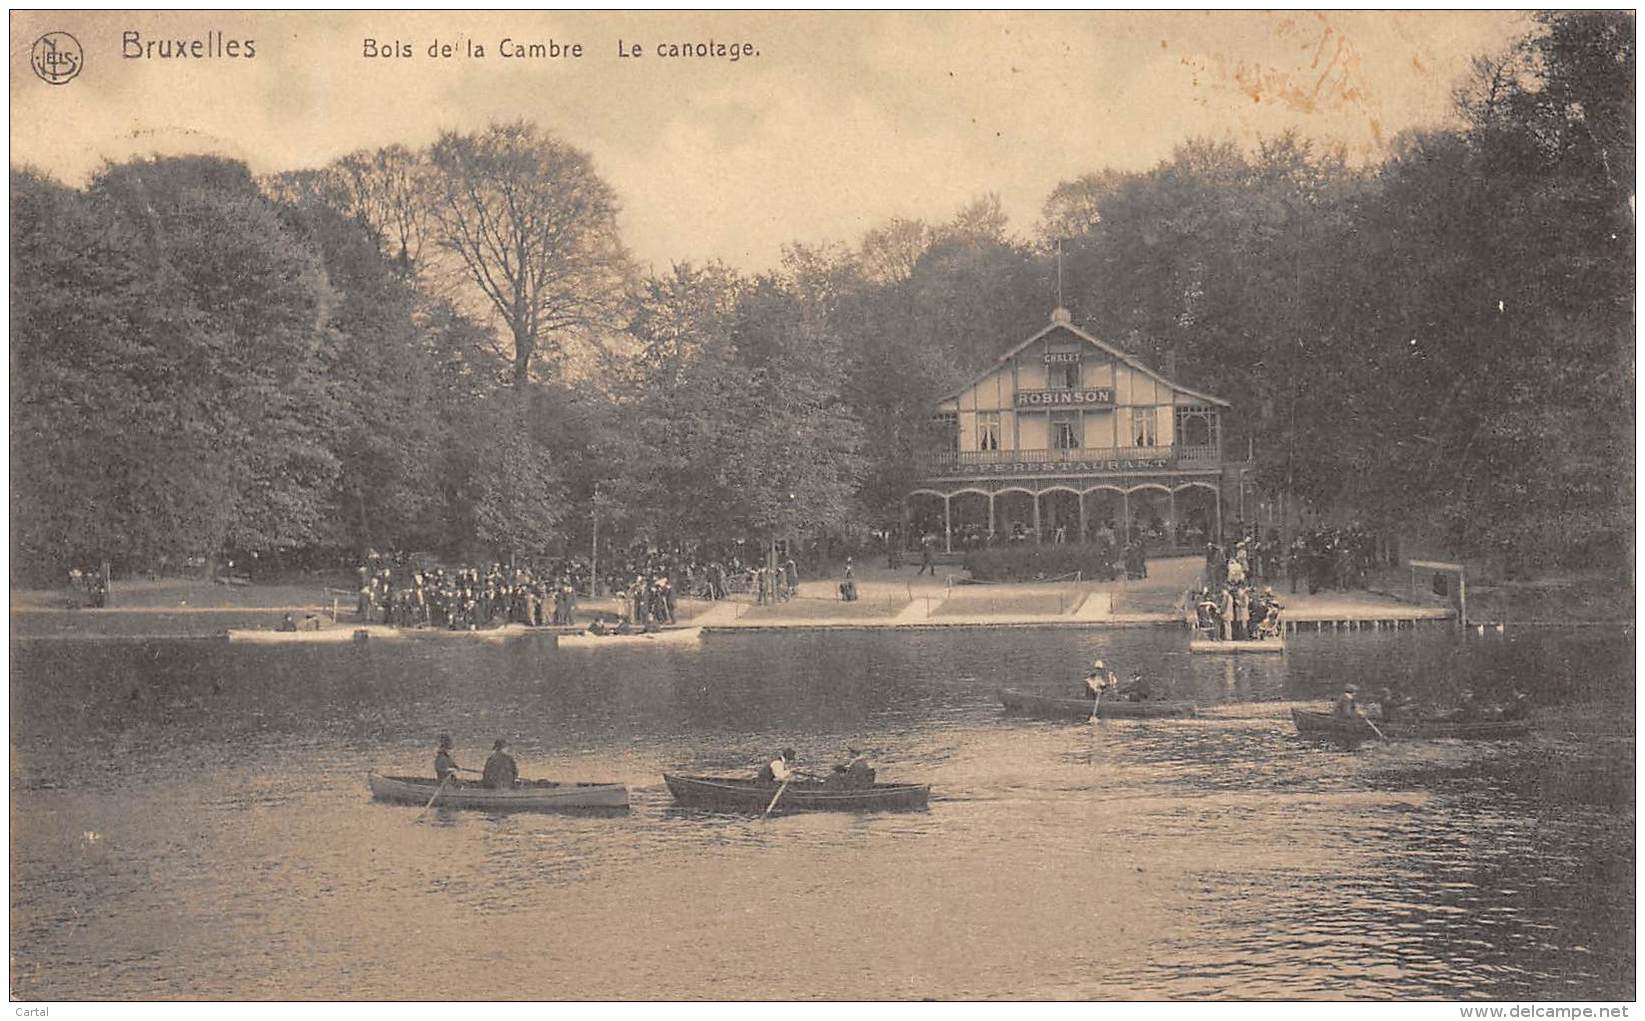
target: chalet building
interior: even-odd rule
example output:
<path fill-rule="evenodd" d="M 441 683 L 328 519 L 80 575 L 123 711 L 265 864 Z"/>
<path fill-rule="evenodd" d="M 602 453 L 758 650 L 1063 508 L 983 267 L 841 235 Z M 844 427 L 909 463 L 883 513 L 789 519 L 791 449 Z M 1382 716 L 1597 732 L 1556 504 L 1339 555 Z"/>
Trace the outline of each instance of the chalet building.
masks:
<path fill-rule="evenodd" d="M 915 532 L 940 536 L 947 552 L 989 540 L 1081 541 L 1103 536 L 1123 541 L 1140 534 L 1153 544 L 1196 546 L 1221 533 L 1223 481 L 1221 413 L 1228 401 L 1180 385 L 1121 350 L 1073 326 L 1068 310 L 1057 308 L 1047 326 L 1003 354 L 994 365 L 936 406 L 937 416 L 947 425 L 947 445 L 928 459 L 904 503 Z"/>

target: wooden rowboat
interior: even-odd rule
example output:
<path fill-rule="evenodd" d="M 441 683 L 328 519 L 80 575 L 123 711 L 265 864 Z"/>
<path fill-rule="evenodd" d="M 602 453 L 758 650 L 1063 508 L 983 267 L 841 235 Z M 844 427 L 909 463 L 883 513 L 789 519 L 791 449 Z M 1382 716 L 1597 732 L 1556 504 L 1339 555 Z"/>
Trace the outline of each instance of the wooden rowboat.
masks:
<path fill-rule="evenodd" d="M 1285 653 L 1286 645 L 1283 638 L 1276 638 L 1236 641 L 1226 641 L 1195 638 L 1190 640 L 1189 649 L 1190 653 L 1212 653 L 1227 654 L 1250 653 Z"/>
<path fill-rule="evenodd" d="M 1058 698 L 1007 688 L 999 691 L 999 698 L 1007 711 L 1045 718 L 1086 720 L 1092 716 L 1093 700 L 1082 698 Z M 1095 710 L 1098 718 L 1147 718 L 1188 717 L 1196 715 L 1196 708 L 1192 703 L 1181 701 L 1157 701 L 1129 702 L 1105 696 Z"/>
<path fill-rule="evenodd" d="M 560 648 L 585 648 L 627 646 L 678 645 L 694 644 L 701 640 L 702 627 L 686 627 L 639 633 L 598 635 L 586 631 L 559 635 L 558 644 Z"/>
<path fill-rule="evenodd" d="M 284 631 L 265 629 L 229 629 L 226 636 L 230 642 L 262 644 L 330 644 L 404 639 L 439 640 L 501 641 L 547 631 L 534 629 L 522 624 L 510 624 L 487 629 L 463 630 L 424 626 L 411 628 L 403 628 L 386 625 L 356 625 L 343 624 L 325 628 Z"/>
<path fill-rule="evenodd" d="M 315 630 L 280 631 L 269 629 L 228 629 L 226 635 L 229 642 L 263 644 L 344 644 L 357 641 L 396 640 L 405 637 L 405 633 L 399 629 L 381 625 L 354 626 L 342 625 Z"/>
<path fill-rule="evenodd" d="M 1461 739 L 1500 739 L 1524 736 L 1532 728 L 1527 720 L 1462 722 L 1458 721 L 1413 719 L 1404 721 L 1371 721 L 1387 738 L 1420 739 L 1456 738 Z M 1299 733 L 1305 735 L 1333 736 L 1358 740 L 1376 740 L 1376 734 L 1365 720 L 1341 720 L 1332 713 L 1292 709 L 1292 716 Z"/>
<path fill-rule="evenodd" d="M 789 783 L 772 814 L 805 811 L 887 811 L 924 809 L 928 805 L 929 789 L 927 785 L 896 783 L 878 783 L 866 788 L 835 787 L 821 782 L 804 781 Z M 746 778 L 687 776 L 664 773 L 664 780 L 676 802 L 682 805 L 723 811 L 764 813 L 777 792 L 777 786 Z"/>
<path fill-rule="evenodd" d="M 512 788 L 493 789 L 475 782 L 463 781 L 448 782 L 435 803 L 436 807 L 479 809 L 494 811 L 543 811 L 602 808 L 606 809 L 627 808 L 629 803 L 626 785 L 611 783 L 562 783 L 545 780 L 518 781 Z M 427 805 L 439 787 L 439 782 L 431 777 L 390 776 L 370 772 L 368 780 L 374 799 L 421 806 Z"/>

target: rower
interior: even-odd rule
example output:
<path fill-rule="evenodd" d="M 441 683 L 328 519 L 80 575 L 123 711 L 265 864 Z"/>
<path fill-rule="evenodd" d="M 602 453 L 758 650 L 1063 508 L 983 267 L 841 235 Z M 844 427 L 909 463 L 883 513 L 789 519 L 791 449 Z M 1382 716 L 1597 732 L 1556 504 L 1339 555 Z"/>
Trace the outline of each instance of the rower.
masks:
<path fill-rule="evenodd" d="M 1526 719 L 1531 711 L 1531 698 L 1527 693 L 1515 687 L 1508 703 L 1502 710 L 1499 719 L 1506 721 L 1516 721 Z"/>
<path fill-rule="evenodd" d="M 1345 686 L 1341 695 L 1336 699 L 1333 712 L 1335 717 L 1339 719 L 1357 719 L 1362 717 L 1356 698 L 1358 689 L 1356 685 L 1350 683 Z"/>
<path fill-rule="evenodd" d="M 787 781 L 793 778 L 792 764 L 797 760 L 797 754 L 793 748 L 785 748 L 772 760 L 760 769 L 758 776 L 758 780 L 763 783 L 770 784 Z"/>
<path fill-rule="evenodd" d="M 438 748 L 434 763 L 434 768 L 437 780 L 444 782 L 450 777 L 454 778 L 456 771 L 460 768 L 452 754 L 453 740 L 449 734 L 441 734 L 438 739 Z"/>
<path fill-rule="evenodd" d="M 1474 693 L 1471 689 L 1465 688 L 1460 693 L 1458 708 L 1451 715 L 1451 719 L 1461 722 L 1475 722 L 1482 718 L 1482 708 L 1478 702 Z"/>
<path fill-rule="evenodd" d="M 481 781 L 487 786 L 493 788 L 511 788 L 518 779 L 518 770 L 514 759 L 506 753 L 507 741 L 499 737 L 494 744 L 494 750 L 485 763 Z"/>
<path fill-rule="evenodd" d="M 1083 696 L 1095 700 L 1103 690 L 1114 688 L 1117 683 L 1117 679 L 1113 673 L 1107 669 L 1104 661 L 1099 658 L 1093 661 L 1090 672 L 1084 682 L 1082 689 Z"/>

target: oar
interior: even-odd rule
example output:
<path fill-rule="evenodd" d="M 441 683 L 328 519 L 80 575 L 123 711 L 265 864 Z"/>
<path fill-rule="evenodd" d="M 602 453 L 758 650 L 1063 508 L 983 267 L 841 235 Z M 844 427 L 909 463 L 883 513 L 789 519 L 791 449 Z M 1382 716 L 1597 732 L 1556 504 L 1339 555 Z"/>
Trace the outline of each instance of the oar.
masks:
<path fill-rule="evenodd" d="M 451 779 L 452 774 L 448 773 L 442 780 L 424 808 L 415 821 L 420 822 L 437 798 L 443 791 L 447 782 Z"/>
<path fill-rule="evenodd" d="M 1367 717 L 1361 717 L 1364 721 L 1381 740 L 1388 742 L 1389 740 L 1383 732 Z"/>
<path fill-rule="evenodd" d="M 761 818 L 768 817 L 787 787 L 792 777 L 782 782 L 773 798 Z"/>

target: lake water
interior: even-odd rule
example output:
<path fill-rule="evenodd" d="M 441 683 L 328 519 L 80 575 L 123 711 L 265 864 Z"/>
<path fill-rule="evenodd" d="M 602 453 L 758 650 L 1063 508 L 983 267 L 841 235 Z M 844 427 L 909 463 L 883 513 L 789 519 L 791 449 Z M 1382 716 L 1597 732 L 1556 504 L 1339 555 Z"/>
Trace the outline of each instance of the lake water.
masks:
<path fill-rule="evenodd" d="M 533 639 L 498 646 L 436 641 L 305 648 L 193 643 L 15 643 L 11 658 L 11 994 L 22 999 L 133 998 L 1632 998 L 1634 994 L 1634 671 L 1632 635 L 1546 631 L 1483 639 L 1434 630 L 1296 635 L 1286 656 L 1189 657 L 1177 630 L 986 630 L 708 635 L 699 648 L 555 650 Z M 785 744 L 816 769 L 843 758 L 848 742 L 870 750 L 882 779 L 930 783 L 928 812 L 750 818 L 672 808 L 661 772 L 749 772 Z M 1536 693 L 1538 731 L 1522 741 L 1318 745 L 1297 738 L 1288 708 L 1321 703 L 1349 680 L 1371 688 L 1392 678 L 1441 703 L 1466 684 L 1489 696 L 1517 682 Z M 633 808 L 616 816 L 431 812 L 370 801 L 366 770 L 429 774 L 435 735 L 452 732 L 463 765 L 479 766 L 496 735 L 509 736 L 523 775 L 626 782 Z M 1094 654 L 1122 674 L 1145 669 L 1209 708 L 1202 719 L 1059 724 L 1004 717 L 995 694 L 1002 684 L 1071 694 Z"/>

